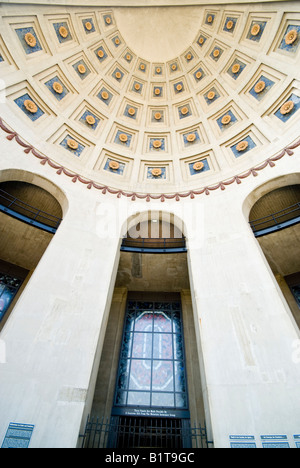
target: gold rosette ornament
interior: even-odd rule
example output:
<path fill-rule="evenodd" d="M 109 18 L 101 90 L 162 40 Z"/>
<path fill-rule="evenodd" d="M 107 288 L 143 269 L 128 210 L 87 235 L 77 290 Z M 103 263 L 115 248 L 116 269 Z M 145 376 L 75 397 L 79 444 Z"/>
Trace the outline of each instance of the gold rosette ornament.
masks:
<path fill-rule="evenodd" d="M 153 147 L 156 149 L 157 149 L 161 148 L 162 144 L 163 143 L 159 140 L 155 140 L 153 143 Z"/>
<path fill-rule="evenodd" d="M 101 94 L 102 99 L 107 100 L 109 97 L 109 95 L 107 91 L 103 91 Z"/>
<path fill-rule="evenodd" d="M 87 115 L 86 118 L 86 122 L 90 125 L 94 125 L 95 123 L 95 118 L 91 115 Z"/>
<path fill-rule="evenodd" d="M 32 33 L 28 32 L 29 33 L 26 33 L 24 37 L 25 41 L 30 47 L 34 47 L 36 46 L 36 42 L 37 42 L 35 37 Z"/>
<path fill-rule="evenodd" d="M 30 100 L 26 100 L 24 101 L 24 105 L 26 109 L 26 110 L 33 114 L 37 112 L 38 108 L 36 104 L 32 101 Z"/>
<path fill-rule="evenodd" d="M 68 139 L 67 142 L 68 147 L 73 150 L 76 150 L 77 149 L 79 145 L 78 146 L 78 142 L 73 139 Z"/>
<path fill-rule="evenodd" d="M 177 69 L 177 65 L 176 64 L 172 64 L 171 67 L 172 71 L 178 70 Z"/>
<path fill-rule="evenodd" d="M 79 64 L 78 66 L 78 70 L 80 74 L 84 74 L 86 71 L 86 69 L 84 65 L 83 64 Z"/>
<path fill-rule="evenodd" d="M 285 42 L 287 45 L 291 45 L 292 44 L 297 40 L 298 36 L 298 34 L 297 30 L 293 29 L 294 30 L 289 31 L 285 37 Z"/>
<path fill-rule="evenodd" d="M 223 116 L 221 120 L 221 122 L 223 125 L 227 125 L 229 124 L 231 120 L 231 116 L 228 114 L 224 116 Z"/>
<path fill-rule="evenodd" d="M 112 22 L 110 17 L 109 16 L 105 18 L 105 21 L 107 25 L 111 24 L 111 22 Z"/>
<path fill-rule="evenodd" d="M 184 115 L 188 114 L 189 111 L 188 106 L 187 108 L 186 106 L 181 109 L 181 114 Z"/>
<path fill-rule="evenodd" d="M 195 75 L 197 79 L 200 79 L 202 77 L 202 73 L 203 72 L 199 71 L 195 73 L 197 74 Z"/>
<path fill-rule="evenodd" d="M 200 161 L 198 162 L 197 162 L 193 165 L 193 169 L 196 171 L 199 171 L 203 169 L 204 167 L 204 163 Z"/>
<path fill-rule="evenodd" d="M 290 100 L 283 104 L 280 109 L 280 113 L 283 115 L 285 115 L 289 113 L 293 110 L 294 106 L 294 102 Z"/>
<path fill-rule="evenodd" d="M 118 79 L 118 81 L 121 77 L 122 76 L 120 72 L 118 70 L 115 74 L 116 79 Z"/>
<path fill-rule="evenodd" d="M 154 177 L 158 177 L 162 174 L 162 170 L 159 168 L 156 168 L 152 169 L 151 173 Z"/>
<path fill-rule="evenodd" d="M 226 27 L 229 31 L 230 30 L 232 29 L 234 24 L 232 20 L 229 20 L 226 25 Z"/>
<path fill-rule="evenodd" d="M 54 82 L 52 86 L 53 90 L 58 94 L 62 94 L 63 90 L 63 86 L 58 82 Z"/>
<path fill-rule="evenodd" d="M 135 83 L 134 87 L 136 91 L 139 91 L 141 89 L 141 85 L 139 83 Z"/>
<path fill-rule="evenodd" d="M 251 29 L 251 35 L 253 36 L 257 36 L 259 34 L 260 30 L 261 29 L 259 24 L 254 24 Z"/>
<path fill-rule="evenodd" d="M 215 49 L 213 52 L 213 56 L 216 58 L 219 57 L 220 53 L 220 50 L 219 49 Z"/>
<path fill-rule="evenodd" d="M 235 64 L 231 67 L 233 68 L 231 69 L 233 74 L 237 74 L 240 70 L 240 66 L 239 64 Z"/>
<path fill-rule="evenodd" d="M 195 133 L 191 133 L 186 136 L 188 137 L 186 137 L 188 142 L 194 142 L 196 138 L 196 134 Z"/>
<path fill-rule="evenodd" d="M 160 112 L 156 112 L 154 115 L 155 120 L 160 120 L 162 118 L 162 114 Z"/>
<path fill-rule="evenodd" d="M 86 30 L 90 31 L 92 29 L 92 25 L 91 22 L 87 21 L 85 24 L 85 26 Z"/>
<path fill-rule="evenodd" d="M 131 116 L 134 116 L 136 112 L 136 110 L 132 107 L 131 106 L 128 110 L 128 114 Z"/>
<path fill-rule="evenodd" d="M 213 91 L 211 91 L 207 94 L 207 98 L 210 100 L 214 99 L 215 95 L 215 92 Z"/>
<path fill-rule="evenodd" d="M 262 92 L 265 88 L 266 87 L 266 83 L 262 80 L 261 80 L 255 85 L 254 90 L 256 94 L 257 92 L 257 94 Z"/>
<path fill-rule="evenodd" d="M 239 142 L 236 147 L 237 151 L 241 152 L 246 150 L 247 149 L 249 145 L 247 141 L 245 140 L 240 142 Z"/>
<path fill-rule="evenodd" d="M 199 41 L 199 43 L 201 46 L 204 42 L 204 38 L 202 37 L 200 37 L 198 43 Z"/>
<path fill-rule="evenodd" d="M 97 53 L 97 54 L 99 58 L 103 58 L 104 56 L 104 51 L 100 49 Z"/>
<path fill-rule="evenodd" d="M 122 133 L 119 135 L 119 140 L 124 143 L 126 143 L 128 140 L 128 138 L 126 134 Z"/>
<path fill-rule="evenodd" d="M 59 29 L 59 33 L 61 37 L 65 38 L 67 37 L 69 33 L 66 27 L 62 26 Z"/>
<path fill-rule="evenodd" d="M 180 83 L 176 85 L 176 89 L 178 92 L 182 90 L 183 88 L 182 84 Z"/>
<path fill-rule="evenodd" d="M 116 161 L 110 161 L 109 163 L 109 167 L 113 170 L 118 170 L 120 166 L 118 162 Z"/>
<path fill-rule="evenodd" d="M 212 23 L 213 19 L 213 18 L 210 14 L 207 18 L 207 23 Z"/>
<path fill-rule="evenodd" d="M 186 57 L 188 59 L 186 60 L 191 60 L 192 58 L 192 54 L 190 53 L 188 53 Z"/>
<path fill-rule="evenodd" d="M 159 88 L 155 88 L 154 93 L 156 94 L 154 95 L 158 95 L 157 96 L 161 94 L 161 90 Z"/>

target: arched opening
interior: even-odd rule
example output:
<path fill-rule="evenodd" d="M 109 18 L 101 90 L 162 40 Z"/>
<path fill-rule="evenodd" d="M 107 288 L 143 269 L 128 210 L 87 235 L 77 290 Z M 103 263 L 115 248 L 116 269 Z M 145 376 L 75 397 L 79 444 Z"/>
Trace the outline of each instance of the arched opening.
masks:
<path fill-rule="evenodd" d="M 3 171 L 0 176 L 0 281 L 0 329 L 1 331 L 21 294 L 58 228 L 62 220 L 63 212 L 61 205 L 51 192 L 42 187 L 47 185 L 54 194 L 59 190 L 51 183 L 35 175 L 21 171 Z"/>
<path fill-rule="evenodd" d="M 291 175 L 278 178 L 270 181 L 257 189 L 248 197 L 249 223 L 287 302 L 294 318 L 300 328 L 300 179 L 299 174 L 291 174 Z M 255 200 L 255 204 L 249 203 L 250 199 Z"/>
<path fill-rule="evenodd" d="M 165 242 L 165 248 L 161 250 L 160 239 L 185 241 L 183 230 L 175 217 L 171 214 L 147 212 L 130 218 L 124 230 L 125 238 L 136 240 L 135 250 L 121 249 L 116 281 L 96 383 L 90 418 L 82 445 L 92 447 L 139 448 L 143 447 L 162 448 L 179 448 L 208 445 L 205 428 L 204 404 L 203 400 L 199 361 L 190 288 L 186 248 L 176 252 Z M 153 242 L 145 252 L 145 245 L 138 245 L 141 239 Z"/>

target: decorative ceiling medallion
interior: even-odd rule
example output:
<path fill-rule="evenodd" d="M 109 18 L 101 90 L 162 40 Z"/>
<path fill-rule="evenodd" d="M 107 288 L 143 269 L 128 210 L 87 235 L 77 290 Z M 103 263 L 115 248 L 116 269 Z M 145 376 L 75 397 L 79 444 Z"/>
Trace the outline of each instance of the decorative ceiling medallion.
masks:
<path fill-rule="evenodd" d="M 200 161 L 198 162 L 197 162 L 193 165 L 193 169 L 196 171 L 199 171 L 203 169 L 204 167 L 204 163 Z"/>
<path fill-rule="evenodd" d="M 110 17 L 108 15 L 105 19 L 106 24 L 109 25 L 110 25 L 112 21 Z"/>
<path fill-rule="evenodd" d="M 186 58 L 189 62 L 192 58 L 192 55 L 193 54 L 189 53 L 186 55 Z"/>
<path fill-rule="evenodd" d="M 226 24 L 226 28 L 229 30 L 231 30 L 233 28 L 234 24 L 232 20 L 229 20 Z"/>
<path fill-rule="evenodd" d="M 184 115 L 188 114 L 189 111 L 188 106 L 187 108 L 186 106 L 181 109 L 181 114 Z"/>
<path fill-rule="evenodd" d="M 162 174 L 162 170 L 159 168 L 156 168 L 152 169 L 151 173 L 154 177 L 158 177 Z"/>
<path fill-rule="evenodd" d="M 35 37 L 32 33 L 28 32 L 29 33 L 26 33 L 24 37 L 25 41 L 27 44 L 28 45 L 33 48 L 34 47 L 35 47 L 37 42 Z"/>
<path fill-rule="evenodd" d="M 92 26 L 91 22 L 87 21 L 85 24 L 85 28 L 89 31 L 91 31 L 93 26 Z"/>
<path fill-rule="evenodd" d="M 280 109 L 280 113 L 283 115 L 290 113 L 293 110 L 294 106 L 294 102 L 290 100 L 283 104 Z"/>
<path fill-rule="evenodd" d="M 110 161 L 109 163 L 109 167 L 113 170 L 118 170 L 120 166 L 118 162 L 116 161 Z"/>
<path fill-rule="evenodd" d="M 189 134 L 188 134 L 186 138 L 188 142 L 192 142 L 195 141 L 196 137 L 196 134 L 195 133 L 191 133 Z"/>
<path fill-rule="evenodd" d="M 257 36 L 259 33 L 261 28 L 259 24 L 254 24 L 251 29 L 251 35 L 253 36 Z"/>
<path fill-rule="evenodd" d="M 36 104 L 33 101 L 29 100 L 25 100 L 24 103 L 24 105 L 26 109 L 27 110 L 31 113 L 33 113 L 33 114 L 37 112 L 38 108 Z"/>
<path fill-rule="evenodd" d="M 216 58 L 219 57 L 220 53 L 220 50 L 219 49 L 215 49 L 213 52 L 213 56 Z"/>
<path fill-rule="evenodd" d="M 221 122 L 224 125 L 226 125 L 230 123 L 231 121 L 231 116 L 228 114 L 226 114 L 226 115 L 222 117 Z"/>
<path fill-rule="evenodd" d="M 257 94 L 262 92 L 265 88 L 266 87 L 266 83 L 262 80 L 261 80 L 255 85 L 254 90 L 256 94 L 257 92 Z"/>
<path fill-rule="evenodd" d="M 296 41 L 298 37 L 298 33 L 297 30 L 290 30 L 285 37 L 285 42 L 287 45 L 291 45 L 292 44 Z"/>
<path fill-rule="evenodd" d="M 163 143 L 159 140 L 155 140 L 154 142 L 153 140 L 153 147 L 157 149 L 161 148 L 162 144 Z"/>
<path fill-rule="evenodd" d="M 78 66 L 78 70 L 80 74 L 84 74 L 86 71 L 86 69 L 84 65 L 83 64 L 79 64 Z"/>
<path fill-rule="evenodd" d="M 240 71 L 240 67 L 241 68 L 239 64 L 234 64 L 231 69 L 232 73 L 236 74 Z"/>
<path fill-rule="evenodd" d="M 119 135 L 119 139 L 121 142 L 125 142 L 124 143 L 128 141 L 128 138 L 126 134 L 122 133 Z"/>
<path fill-rule="evenodd" d="M 95 118 L 91 115 L 87 115 L 86 118 L 86 122 L 90 125 L 94 125 L 95 123 Z"/>
<path fill-rule="evenodd" d="M 211 15 L 210 14 L 207 18 L 207 23 L 212 23 L 213 21 L 213 16 Z"/>
<path fill-rule="evenodd" d="M 215 95 L 215 92 L 213 91 L 211 91 L 207 94 L 207 98 L 210 100 L 214 99 Z"/>
<path fill-rule="evenodd" d="M 249 145 L 248 141 L 244 140 L 244 141 L 239 142 L 236 147 L 237 151 L 241 152 L 245 151 L 248 147 Z"/>
<path fill-rule="evenodd" d="M 62 26 L 59 29 L 59 33 L 61 37 L 66 38 L 69 34 L 68 29 L 66 27 Z"/>
<path fill-rule="evenodd" d="M 197 79 L 200 79 L 202 77 L 202 73 L 203 72 L 199 71 L 195 73 L 197 74 L 195 75 Z"/>
<path fill-rule="evenodd" d="M 136 112 L 136 110 L 132 107 L 131 106 L 128 110 L 128 114 L 131 116 L 134 116 Z"/>
<path fill-rule="evenodd" d="M 160 112 L 156 112 L 154 115 L 155 120 L 160 120 L 162 118 L 162 114 Z"/>
<path fill-rule="evenodd" d="M 78 148 L 78 142 L 73 139 L 68 139 L 67 142 L 68 147 L 72 149 L 73 150 L 79 149 Z"/>
<path fill-rule="evenodd" d="M 101 95 L 102 99 L 107 100 L 109 97 L 109 95 L 107 91 L 102 91 Z"/>
<path fill-rule="evenodd" d="M 56 93 L 61 94 L 62 94 L 63 90 L 63 85 L 62 87 L 61 83 L 57 82 L 54 82 L 52 86 L 53 89 Z"/>
<path fill-rule="evenodd" d="M 104 56 L 104 52 L 101 48 L 97 53 L 98 57 L 103 58 Z"/>

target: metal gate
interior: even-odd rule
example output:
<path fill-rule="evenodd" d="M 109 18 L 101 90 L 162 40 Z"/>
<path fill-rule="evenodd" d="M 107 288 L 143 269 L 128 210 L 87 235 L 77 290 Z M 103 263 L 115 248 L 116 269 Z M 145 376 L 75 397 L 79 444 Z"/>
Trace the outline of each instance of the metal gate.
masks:
<path fill-rule="evenodd" d="M 116 448 L 120 449 L 137 448 L 166 448 L 171 449 L 194 448 L 209 448 L 213 446 L 213 443 L 207 439 L 207 433 L 205 425 L 197 424 L 191 425 L 189 420 L 165 418 L 150 418 L 124 417 L 118 417 L 112 416 L 110 419 L 106 418 L 88 418 L 84 433 L 79 436 L 80 448 Z"/>

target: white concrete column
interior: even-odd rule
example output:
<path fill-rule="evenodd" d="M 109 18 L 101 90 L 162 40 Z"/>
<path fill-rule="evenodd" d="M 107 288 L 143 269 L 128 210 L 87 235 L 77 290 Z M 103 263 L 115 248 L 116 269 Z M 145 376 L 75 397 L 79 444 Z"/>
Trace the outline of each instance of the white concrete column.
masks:
<path fill-rule="evenodd" d="M 94 371 L 100 356 L 118 263 L 119 247 L 119 240 L 116 236 L 100 235 L 106 223 L 97 212 L 97 201 L 77 187 L 77 194 L 70 204 L 69 210 L 66 216 L 37 267 L 7 322 L 0 336 L 2 345 L 5 349 L 5 361 L 0 363 L 0 441 L 4 438 L 8 426 L 11 422 L 35 425 L 30 445 L 31 448 L 39 448 L 76 447 L 79 430 L 85 407 L 92 400 Z"/>
<path fill-rule="evenodd" d="M 202 354 L 205 374 L 202 381 L 206 382 L 205 399 L 208 403 L 211 419 L 215 447 L 230 447 L 229 435 L 253 435 L 258 448 L 262 446 L 261 435 L 286 435 L 294 448 L 293 435 L 299 433 L 300 409 L 299 395 L 300 373 L 299 332 L 284 298 L 257 242 L 242 213 L 239 201 L 235 201 L 231 194 L 224 193 L 219 196 L 212 195 L 204 200 L 204 204 L 198 204 L 197 215 L 202 217 L 203 227 L 198 234 L 192 231 L 192 220 L 187 222 L 187 237 L 192 232 L 189 240 L 189 262 L 191 281 L 191 290 L 195 312 L 197 316 L 195 321 Z"/>

